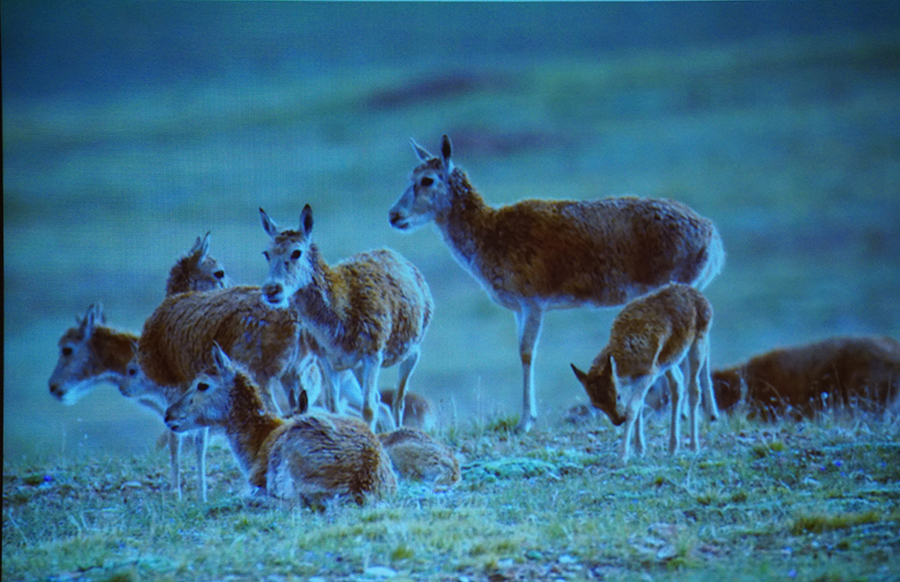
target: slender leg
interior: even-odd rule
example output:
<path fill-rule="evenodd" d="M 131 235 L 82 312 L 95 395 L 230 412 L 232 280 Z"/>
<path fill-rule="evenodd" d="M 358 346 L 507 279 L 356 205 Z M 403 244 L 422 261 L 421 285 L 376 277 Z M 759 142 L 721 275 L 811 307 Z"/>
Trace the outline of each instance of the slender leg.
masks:
<path fill-rule="evenodd" d="M 669 368 L 666 373 L 667 380 L 670 390 L 670 398 L 672 406 L 672 416 L 670 429 L 669 452 L 673 455 L 680 449 L 680 441 L 683 393 L 684 389 L 684 381 L 681 369 L 677 365 Z"/>
<path fill-rule="evenodd" d="M 719 412 L 714 390 L 712 384 L 709 363 L 710 358 L 709 353 L 709 338 L 707 334 L 702 340 L 702 344 L 699 348 L 700 367 L 698 372 L 703 402 L 705 409 L 710 421 L 716 421 L 719 417 Z"/>
<path fill-rule="evenodd" d="M 636 447 L 635 449 L 638 456 L 643 456 L 645 452 L 646 448 L 644 428 L 644 422 L 643 403 L 636 414 Z"/>
<path fill-rule="evenodd" d="M 403 424 L 403 420 L 405 408 L 405 399 L 409 377 L 415 368 L 420 354 L 419 348 L 416 347 L 410 350 L 410 355 L 399 365 L 399 374 L 398 385 L 393 397 L 392 407 L 395 425 L 400 428 Z"/>
<path fill-rule="evenodd" d="M 643 454 L 645 447 L 643 432 L 643 425 L 642 414 L 644 399 L 653 383 L 654 377 L 643 377 L 634 382 L 631 388 L 631 393 L 626 408 L 626 422 L 620 454 L 620 461 L 624 465 L 630 456 L 630 442 L 636 438 L 637 449 L 639 454 Z"/>
<path fill-rule="evenodd" d="M 169 440 L 172 488 L 176 493 L 179 500 L 181 500 L 182 496 L 180 478 L 180 455 L 182 435 L 170 430 Z"/>
<path fill-rule="evenodd" d="M 699 412 L 701 401 L 701 388 L 702 380 L 701 376 L 704 365 L 706 349 L 706 344 L 703 340 L 699 339 L 691 346 L 688 356 L 691 364 L 691 375 L 689 378 L 688 393 L 688 397 L 690 409 L 691 438 L 692 440 L 691 447 L 694 452 L 699 451 Z M 716 407 L 714 395 L 710 394 L 706 401 L 707 406 Z"/>
<path fill-rule="evenodd" d="M 364 358 L 362 362 L 361 379 L 362 377 L 363 404 L 362 413 L 364 421 L 369 424 L 373 432 L 376 432 L 377 417 L 376 412 L 380 399 L 377 383 L 383 357 L 380 353 L 376 355 Z"/>
<path fill-rule="evenodd" d="M 196 459 L 199 475 L 199 479 L 201 494 L 201 498 L 203 502 L 207 502 L 207 483 L 206 460 L 206 455 L 209 431 L 209 427 L 205 427 L 197 431 L 193 436 L 194 439 Z"/>
<path fill-rule="evenodd" d="M 333 413 L 338 413 L 339 403 L 339 381 L 338 372 L 336 372 L 327 358 L 323 358 L 319 360 L 322 370 L 322 374 L 323 384 L 321 392 L 325 408 Z"/>
<path fill-rule="evenodd" d="M 517 427 L 518 432 L 528 432 L 536 421 L 537 413 L 536 400 L 533 379 L 533 361 L 542 326 L 543 310 L 539 305 L 524 303 L 516 314 L 518 332 L 520 348 L 520 355 L 523 368 L 523 412 Z"/>

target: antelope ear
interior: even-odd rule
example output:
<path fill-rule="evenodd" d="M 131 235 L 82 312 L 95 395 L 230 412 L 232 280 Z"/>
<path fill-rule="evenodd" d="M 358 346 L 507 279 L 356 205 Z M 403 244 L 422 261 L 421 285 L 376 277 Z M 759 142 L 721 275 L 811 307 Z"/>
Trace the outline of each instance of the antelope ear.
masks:
<path fill-rule="evenodd" d="M 195 257 L 195 259 L 198 264 L 203 262 L 207 257 L 209 251 L 210 237 L 210 231 L 208 231 L 202 238 L 198 236 L 193 246 L 189 251 L 188 256 Z"/>
<path fill-rule="evenodd" d="M 221 375 L 230 368 L 231 364 L 230 358 L 227 355 L 217 342 L 214 342 L 212 350 L 213 363 Z"/>
<path fill-rule="evenodd" d="M 451 154 L 452 148 L 451 144 L 450 139 L 446 134 L 442 138 L 441 147 L 442 163 L 445 170 L 448 174 L 452 172 L 452 167 Z"/>
<path fill-rule="evenodd" d="M 609 363 L 611 374 L 612 377 L 617 379 L 618 378 L 616 362 L 614 358 L 610 353 L 609 358 Z"/>
<path fill-rule="evenodd" d="M 434 156 L 424 148 L 420 145 L 411 137 L 411 143 L 414 150 L 419 160 L 423 162 L 433 158 Z"/>
<path fill-rule="evenodd" d="M 105 323 L 105 318 L 101 303 L 95 303 L 90 306 L 87 311 L 83 320 L 82 319 L 79 323 L 82 332 L 86 338 L 91 336 L 96 326 L 96 325 Z"/>
<path fill-rule="evenodd" d="M 587 374 L 578 368 L 573 364 L 569 363 L 576 377 L 582 385 L 586 385 L 587 381 Z"/>
<path fill-rule="evenodd" d="M 297 412 L 303 414 L 307 412 L 309 408 L 308 395 L 306 389 L 301 389 L 298 400 L 297 408 Z"/>
<path fill-rule="evenodd" d="M 266 233 L 273 239 L 279 234 L 280 230 L 276 223 L 271 219 L 269 217 L 265 211 L 260 207 L 259 209 L 262 225 Z"/>
<path fill-rule="evenodd" d="M 306 204 L 303 209 L 301 213 L 300 220 L 300 227 L 305 237 L 309 238 L 313 225 L 312 209 L 310 205 Z"/>

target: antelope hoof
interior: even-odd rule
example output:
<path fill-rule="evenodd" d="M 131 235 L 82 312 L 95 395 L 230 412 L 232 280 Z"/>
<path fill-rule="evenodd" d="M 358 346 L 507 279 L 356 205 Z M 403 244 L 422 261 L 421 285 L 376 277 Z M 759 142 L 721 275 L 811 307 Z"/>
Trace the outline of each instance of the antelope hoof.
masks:
<path fill-rule="evenodd" d="M 533 427 L 536 421 L 534 417 L 523 416 L 520 420 L 515 428 L 515 432 L 519 434 L 525 434 L 529 432 Z"/>

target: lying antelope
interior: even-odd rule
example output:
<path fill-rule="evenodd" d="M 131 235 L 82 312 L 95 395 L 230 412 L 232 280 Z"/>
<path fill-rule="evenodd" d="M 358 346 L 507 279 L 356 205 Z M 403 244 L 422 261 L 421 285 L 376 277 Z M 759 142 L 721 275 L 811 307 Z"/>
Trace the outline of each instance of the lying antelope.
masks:
<path fill-rule="evenodd" d="M 616 427 L 625 423 L 620 455 L 621 462 L 625 464 L 630 456 L 630 442 L 636 437 L 638 454 L 643 454 L 645 448 L 642 410 L 647 392 L 659 376 L 665 374 L 671 394 L 671 426 L 669 450 L 672 455 L 680 448 L 681 403 L 684 392 L 684 376 L 680 366 L 686 361 L 692 450 L 699 451 L 699 409 L 702 389 L 708 402 L 714 403 L 709 370 L 709 332 L 712 322 L 712 309 L 705 297 L 694 288 L 683 284 L 670 284 L 651 294 L 630 302 L 614 320 L 608 345 L 596 357 L 587 373 L 571 365 L 576 376 L 584 387 L 593 405 L 605 412 Z"/>
<path fill-rule="evenodd" d="M 743 401 L 751 415 L 769 421 L 788 414 L 794 418 L 811 417 L 825 409 L 879 413 L 897 405 L 900 389 L 900 343 L 889 337 L 835 337 L 804 345 L 777 349 L 756 356 L 744 363 L 725 369 L 713 371 L 712 378 L 717 400 L 724 411 L 731 412 Z"/>
<path fill-rule="evenodd" d="M 364 422 L 348 417 L 326 414 L 301 414 L 284 419 L 271 413 L 265 405 L 260 387 L 255 384 L 246 370 L 234 364 L 219 346 L 215 345 L 212 351 L 213 369 L 196 378 L 187 392 L 167 410 L 166 423 L 173 430 L 178 432 L 204 427 L 218 427 L 223 429 L 236 459 L 254 493 L 263 493 L 286 501 L 316 503 L 335 496 L 350 496 L 361 505 L 369 496 L 381 496 L 396 491 L 396 478 L 391 468 L 391 462 L 379 441 Z"/>
<path fill-rule="evenodd" d="M 532 367 L 545 310 L 585 305 L 618 306 L 670 282 L 681 282 L 702 290 L 720 271 L 725 260 L 722 241 L 714 224 L 678 202 L 657 199 L 611 198 L 589 201 L 526 200 L 500 208 L 489 207 L 470 183 L 464 171 L 452 164 L 450 139 L 444 135 L 439 156 L 434 156 L 413 141 L 420 163 L 411 173 L 409 186 L 389 212 L 390 225 L 401 231 L 411 231 L 433 221 L 457 262 L 477 280 L 496 303 L 515 312 L 523 374 L 523 413 L 517 428 L 528 431 L 538 417 Z"/>
<path fill-rule="evenodd" d="M 396 473 L 405 479 L 428 482 L 437 490 L 448 489 L 456 484 L 460 478 L 459 463 L 454 453 L 445 445 L 420 430 L 403 427 L 389 433 L 380 433 L 378 437 L 391 460 Z"/>

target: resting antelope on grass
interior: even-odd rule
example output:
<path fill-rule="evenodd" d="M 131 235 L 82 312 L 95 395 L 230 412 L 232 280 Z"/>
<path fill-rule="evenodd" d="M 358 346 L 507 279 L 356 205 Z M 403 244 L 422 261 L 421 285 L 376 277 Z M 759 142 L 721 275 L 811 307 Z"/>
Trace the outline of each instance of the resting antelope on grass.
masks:
<path fill-rule="evenodd" d="M 818 412 L 829 409 L 836 409 L 846 413 L 859 412 L 881 413 L 897 407 L 900 390 L 900 344 L 894 338 L 886 337 L 835 337 L 804 345 L 776 349 L 756 356 L 744 363 L 712 372 L 713 384 L 717 400 L 724 411 L 731 412 L 743 401 L 751 415 L 770 421 L 784 415 L 789 415 L 795 418 L 812 417 Z"/>
<path fill-rule="evenodd" d="M 683 284 L 670 284 L 649 295 L 637 299 L 628 304 L 614 320 L 608 345 L 603 348 L 586 373 L 571 365 L 576 376 L 584 387 L 593 405 L 605 412 L 616 426 L 626 424 L 619 456 L 624 464 L 630 456 L 631 438 L 636 437 L 638 454 L 644 454 L 644 441 L 642 411 L 646 394 L 659 376 L 666 374 L 671 396 L 671 426 L 669 450 L 673 455 L 680 447 L 680 426 L 685 379 L 681 367 L 685 360 L 684 372 L 688 377 L 688 401 L 691 431 L 691 445 L 694 452 L 699 450 L 699 409 L 702 390 L 707 401 L 715 407 L 709 372 L 709 332 L 712 321 L 712 308 L 704 296 L 694 288 Z"/>
<path fill-rule="evenodd" d="M 129 372 L 129 366 L 134 358 L 138 338 L 135 334 L 107 327 L 101 304 L 94 304 L 89 307 L 83 319 L 76 319 L 77 326 L 67 330 L 59 340 L 60 356 L 49 382 L 50 392 L 65 404 L 71 405 L 102 383 L 109 383 L 117 387 L 123 395 L 132 396 L 141 404 L 163 417 L 169 403 L 152 389 L 145 389 L 139 394 L 130 394 L 128 390 L 134 371 Z M 178 260 L 170 271 L 166 285 L 167 295 L 192 291 L 206 291 L 228 286 L 228 279 L 220 263 L 209 255 L 209 232 L 202 239 L 198 237 L 188 254 Z M 180 498 L 180 462 L 181 436 L 167 430 L 167 437 L 171 455 L 172 485 Z M 201 496 L 206 500 L 205 463 L 206 431 L 199 431 L 194 437 L 201 483 Z"/>
<path fill-rule="evenodd" d="M 670 282 L 681 282 L 702 290 L 720 271 L 725 260 L 722 242 L 715 225 L 678 201 L 629 197 L 582 201 L 525 200 L 499 209 L 488 206 L 470 183 L 464 171 L 452 164 L 450 138 L 443 136 L 440 156 L 434 156 L 413 141 L 420 163 L 411 173 L 409 186 L 389 212 L 389 221 L 396 230 L 411 231 L 433 221 L 458 263 L 476 279 L 495 302 L 515 312 L 523 374 L 523 413 L 517 428 L 527 432 L 536 420 L 537 410 L 532 367 L 545 310 L 585 305 L 618 306 Z"/>
<path fill-rule="evenodd" d="M 212 369 L 195 379 L 187 392 L 167 410 L 166 422 L 171 429 L 178 432 L 203 427 L 218 427 L 224 430 L 236 460 L 254 492 L 264 492 L 273 497 L 289 501 L 317 503 L 335 496 L 350 496 L 360 505 L 370 496 L 381 496 L 396 491 L 396 478 L 391 468 L 391 462 L 379 441 L 365 423 L 350 417 L 327 414 L 301 414 L 284 419 L 271 413 L 265 405 L 260 389 L 245 370 L 233 363 L 222 349 L 215 345 L 211 353 Z"/>
<path fill-rule="evenodd" d="M 262 226 L 272 240 L 265 254 L 269 264 L 269 274 L 262 288 L 264 302 L 301 321 L 313 339 L 334 390 L 336 372 L 348 369 L 357 369 L 363 395 L 362 411 L 364 419 L 374 430 L 379 399 L 377 384 L 380 368 L 399 364 L 399 379 L 393 401 L 392 409 L 395 425 L 402 425 L 408 380 L 419 358 L 421 344 L 433 313 L 433 301 L 428 285 L 416 267 L 394 251 L 383 249 L 357 254 L 329 267 L 311 238 L 313 223 L 312 208 L 307 204 L 301 212 L 299 230 L 281 230 L 260 207 Z"/>
<path fill-rule="evenodd" d="M 396 473 L 405 479 L 428 482 L 437 490 L 448 489 L 456 484 L 460 478 L 459 462 L 451 449 L 420 430 L 402 427 L 394 431 L 379 434 L 378 437 L 391 460 Z"/>

